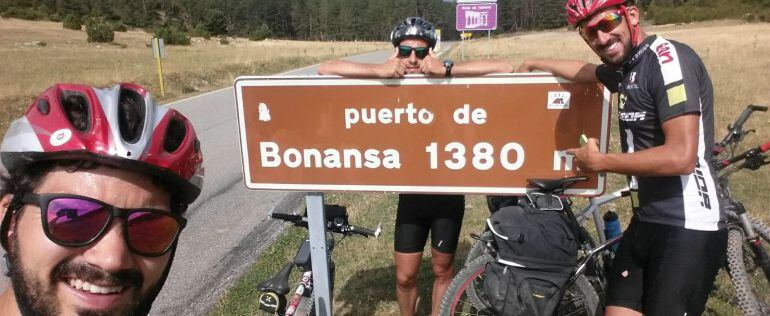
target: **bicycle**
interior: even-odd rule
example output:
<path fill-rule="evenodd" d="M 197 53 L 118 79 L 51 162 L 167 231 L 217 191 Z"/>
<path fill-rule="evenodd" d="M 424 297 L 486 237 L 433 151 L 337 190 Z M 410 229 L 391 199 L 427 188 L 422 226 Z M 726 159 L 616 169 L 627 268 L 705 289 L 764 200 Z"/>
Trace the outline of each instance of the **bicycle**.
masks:
<path fill-rule="evenodd" d="M 598 207 L 627 195 L 628 189 L 620 190 L 592 199 L 590 204 L 576 217 L 571 208 L 572 202 L 570 198 L 562 196 L 563 191 L 573 183 L 586 180 L 585 176 L 551 180 L 528 180 L 535 190 L 520 198 L 520 203 L 531 203 L 540 209 L 533 195 L 546 196 L 552 201 L 558 200 L 560 206 L 557 210 L 564 211 L 579 236 L 581 254 L 576 266 L 564 288 L 562 299 L 557 311 L 557 315 L 594 315 L 603 311 L 603 303 L 600 297 L 606 285 L 604 262 L 610 259 L 608 249 L 620 242 L 620 235 L 607 240 L 603 233 L 603 224 L 598 213 Z M 468 314 L 473 315 L 493 315 L 494 313 L 484 294 L 483 285 L 487 264 L 498 260 L 495 250 L 496 246 L 491 232 L 487 231 L 481 235 L 472 235 L 477 241 L 472 248 L 464 268 L 460 270 L 448 287 L 442 300 L 440 315 Z M 594 247 L 594 241 L 581 225 L 589 216 L 593 217 L 601 244 Z"/>
<path fill-rule="evenodd" d="M 287 262 L 277 274 L 260 282 L 256 288 L 262 293 L 259 297 L 259 309 L 272 315 L 301 316 L 315 315 L 313 292 L 313 279 L 310 249 L 310 241 L 306 239 L 300 246 L 292 262 Z M 381 233 L 381 223 L 375 230 L 349 225 L 347 210 L 344 206 L 336 205 L 324 205 L 326 216 L 326 227 L 328 250 L 327 260 L 329 268 L 330 282 L 330 287 L 333 291 L 335 266 L 332 257 L 332 253 L 336 244 L 346 237 L 355 235 L 378 238 Z M 308 228 L 308 217 L 294 213 L 280 213 L 272 212 L 269 217 L 289 222 L 298 227 Z M 294 267 L 303 272 L 290 301 L 286 297 L 290 290 L 288 281 L 291 271 Z M 341 240 L 335 240 L 334 234 L 342 235 Z"/>
<path fill-rule="evenodd" d="M 726 267 L 736 291 L 738 308 L 746 315 L 770 315 L 770 259 L 768 255 L 770 251 L 770 228 L 764 223 L 748 214 L 743 204 L 732 197 L 729 190 L 729 176 L 743 169 L 756 170 L 770 163 L 765 153 L 770 149 L 770 141 L 736 155 L 734 150 L 747 134 L 755 130 L 743 131 L 743 126 L 753 112 L 767 112 L 767 106 L 749 105 L 742 112 L 733 124 L 728 125 L 728 134 L 714 146 L 712 164 L 718 174 L 719 192 L 727 217 L 728 236 L 727 259 Z"/>

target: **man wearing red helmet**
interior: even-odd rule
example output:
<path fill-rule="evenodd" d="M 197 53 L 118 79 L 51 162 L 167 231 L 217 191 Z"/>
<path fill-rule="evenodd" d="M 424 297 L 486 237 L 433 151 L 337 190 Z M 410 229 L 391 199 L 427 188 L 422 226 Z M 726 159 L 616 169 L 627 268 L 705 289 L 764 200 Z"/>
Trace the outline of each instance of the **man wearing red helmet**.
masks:
<path fill-rule="evenodd" d="M 416 283 L 424 249 L 429 233 L 431 237 L 431 260 L 432 270 L 435 277 L 432 295 L 432 315 L 437 315 L 442 296 L 452 280 L 454 273 L 453 265 L 454 255 L 458 243 L 465 205 L 463 195 L 399 194 L 394 243 L 397 286 L 397 297 L 401 315 L 414 315 L 418 293 Z M 431 24 L 419 17 L 410 17 L 395 26 L 391 34 L 391 41 L 396 50 L 383 64 L 368 64 L 339 60 L 329 61 L 321 64 L 318 69 L 318 74 L 362 78 L 402 78 L 407 74 L 424 74 L 432 77 L 475 76 L 493 73 L 511 72 L 514 68 L 510 63 L 496 60 L 480 60 L 455 64 L 450 60 L 440 61 L 433 51 L 436 44 L 435 30 Z"/>
<path fill-rule="evenodd" d="M 614 172 L 628 175 L 633 194 L 634 215 L 623 237 L 610 272 L 606 315 L 698 315 L 702 313 L 717 272 L 725 257 L 726 245 L 725 217 L 717 195 L 714 170 L 709 166 L 711 146 L 714 142 L 713 88 L 704 64 L 689 46 L 654 35 L 648 36 L 639 26 L 639 9 L 625 0 L 568 0 L 567 5 L 568 21 L 605 64 L 599 65 L 569 60 L 527 60 L 516 71 L 544 70 L 578 82 L 603 82 L 610 91 L 618 93 L 618 108 L 622 153 L 601 153 L 594 138 L 582 147 L 569 150 L 575 157 L 578 167 L 584 172 Z"/>
<path fill-rule="evenodd" d="M 200 193 L 203 178 L 202 157 L 194 129 L 188 120 L 173 109 L 157 106 L 147 91 L 133 84 L 119 84 L 107 89 L 98 89 L 81 85 L 56 84 L 41 94 L 22 117 L 11 124 L 0 147 L 0 156 L 7 172 L 2 175 L 0 242 L 7 253 L 5 260 L 13 286 L 0 295 L 0 315 L 144 315 L 148 313 L 169 272 L 180 233 L 186 222 L 182 214 Z"/>

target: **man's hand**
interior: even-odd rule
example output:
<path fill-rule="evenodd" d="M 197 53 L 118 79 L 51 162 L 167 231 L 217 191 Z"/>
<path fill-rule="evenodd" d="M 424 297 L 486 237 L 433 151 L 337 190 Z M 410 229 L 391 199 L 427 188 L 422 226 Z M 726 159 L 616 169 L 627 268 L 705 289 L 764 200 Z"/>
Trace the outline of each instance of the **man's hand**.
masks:
<path fill-rule="evenodd" d="M 398 56 L 398 48 L 396 48 L 393 55 L 392 55 L 382 64 L 376 67 L 375 72 L 378 78 L 388 79 L 393 78 L 403 78 L 406 72 L 406 68 L 404 66 L 401 62 Z"/>
<path fill-rule="evenodd" d="M 525 61 L 521 63 L 519 67 L 513 72 L 517 73 L 522 73 L 531 72 L 535 70 L 531 61 L 532 60 L 525 60 Z"/>
<path fill-rule="evenodd" d="M 442 62 L 434 52 L 432 48 L 429 49 L 429 54 L 423 58 L 420 64 L 421 72 L 427 76 L 432 77 L 444 77 L 446 73 L 446 69 Z"/>
<path fill-rule="evenodd" d="M 589 138 L 585 146 L 578 148 L 574 148 L 566 150 L 567 155 L 568 154 L 574 155 L 577 166 L 580 170 L 586 173 L 595 173 L 601 171 L 603 154 L 600 151 L 598 145 L 598 140 L 594 138 Z"/>

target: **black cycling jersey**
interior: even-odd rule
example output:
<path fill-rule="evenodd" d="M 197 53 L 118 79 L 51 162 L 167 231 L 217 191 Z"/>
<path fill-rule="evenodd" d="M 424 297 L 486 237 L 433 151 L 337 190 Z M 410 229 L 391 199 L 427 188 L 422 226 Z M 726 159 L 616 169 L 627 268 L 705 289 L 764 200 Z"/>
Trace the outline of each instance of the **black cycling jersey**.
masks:
<path fill-rule="evenodd" d="M 640 221 L 671 225 L 696 230 L 713 231 L 723 227 L 725 217 L 720 207 L 715 186 L 715 173 L 709 164 L 714 137 L 713 88 L 705 66 L 699 57 L 689 46 L 657 36 L 650 36 L 641 43 L 620 69 L 601 64 L 596 71 L 596 75 L 610 91 L 618 93 L 618 105 L 619 125 L 623 152 L 630 153 L 662 145 L 666 142 L 661 125 L 668 120 L 689 113 L 699 113 L 700 119 L 696 168 L 692 174 L 679 176 L 655 177 L 645 177 L 633 176 L 629 178 L 631 188 L 638 190 L 638 198 L 635 202 L 635 212 Z"/>

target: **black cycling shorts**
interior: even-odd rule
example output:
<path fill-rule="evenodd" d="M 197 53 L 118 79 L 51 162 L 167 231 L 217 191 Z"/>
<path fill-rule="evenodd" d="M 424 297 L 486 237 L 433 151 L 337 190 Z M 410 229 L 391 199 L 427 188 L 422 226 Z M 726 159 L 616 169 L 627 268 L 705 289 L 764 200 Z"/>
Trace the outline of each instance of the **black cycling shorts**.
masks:
<path fill-rule="evenodd" d="M 635 216 L 625 232 L 610 270 L 607 300 L 607 306 L 617 306 L 629 308 L 647 315 L 698 315 L 702 314 L 717 273 L 726 258 L 727 230 L 713 231 L 697 231 L 669 225 L 641 222 Z"/>
<path fill-rule="evenodd" d="M 395 251 L 402 253 L 415 253 L 422 252 L 425 246 L 430 231 L 432 247 L 441 253 L 454 253 L 457 247 L 464 213 L 465 203 L 463 195 L 436 195 L 414 194 L 400 194 L 399 198 L 395 228 Z"/>

